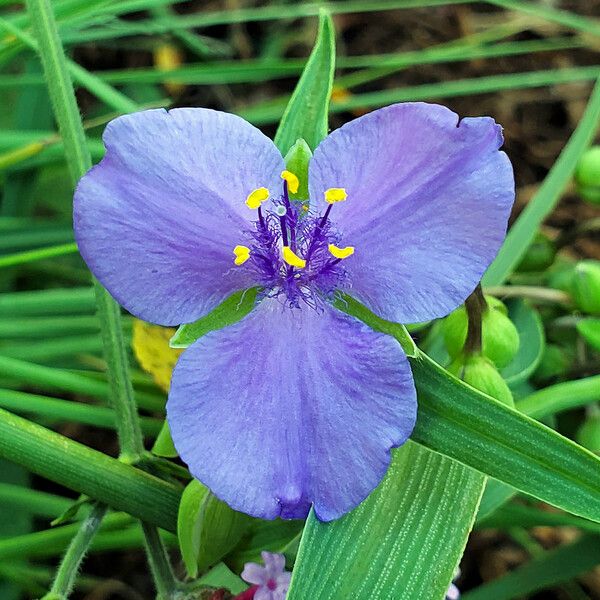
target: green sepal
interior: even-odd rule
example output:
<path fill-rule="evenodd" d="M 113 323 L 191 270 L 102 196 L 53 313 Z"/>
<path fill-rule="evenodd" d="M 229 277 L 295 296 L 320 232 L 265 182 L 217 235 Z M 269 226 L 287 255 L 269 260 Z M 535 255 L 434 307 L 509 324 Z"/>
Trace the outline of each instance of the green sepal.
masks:
<path fill-rule="evenodd" d="M 292 200 L 305 200 L 309 199 L 308 176 L 309 163 L 312 156 L 311 150 L 307 143 L 304 139 L 297 139 L 285 157 L 286 168 L 297 176 L 299 180 L 299 185 L 298 190 L 295 194 L 290 192 L 289 195 Z"/>
<path fill-rule="evenodd" d="M 170 341 L 171 348 L 187 348 L 199 338 L 205 335 L 211 331 L 217 330 L 235 324 L 248 314 L 254 308 L 258 291 L 259 288 L 251 288 L 236 292 L 230 296 L 206 315 L 195 322 L 181 325 Z"/>
<path fill-rule="evenodd" d="M 466 383 L 509 406 L 514 407 L 514 400 L 511 392 L 508 386 L 496 368 L 490 360 L 480 355 L 472 355 L 455 359 L 447 368 L 449 372 L 455 375 Z"/>
<path fill-rule="evenodd" d="M 198 480 L 192 480 L 187 486 L 183 493 L 179 509 L 177 526 L 180 549 L 188 575 L 193 578 L 211 566 L 217 563 L 238 544 L 244 533 L 252 521 L 251 517 L 233 510 L 226 504 L 217 498 L 204 486 Z"/>
<path fill-rule="evenodd" d="M 178 453 L 174 446 L 167 421 L 165 420 L 158 436 L 155 441 L 151 451 L 154 455 L 166 458 L 174 458 L 178 456 Z"/>

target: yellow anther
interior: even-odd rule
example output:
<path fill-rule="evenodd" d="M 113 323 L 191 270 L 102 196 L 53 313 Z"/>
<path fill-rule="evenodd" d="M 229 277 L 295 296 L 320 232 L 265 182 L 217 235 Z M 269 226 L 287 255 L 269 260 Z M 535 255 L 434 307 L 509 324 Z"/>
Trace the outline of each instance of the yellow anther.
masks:
<path fill-rule="evenodd" d="M 250 255 L 250 249 L 247 247 L 242 245 L 238 245 L 234 247 L 233 252 L 235 256 L 234 263 L 237 267 L 243 264 L 249 259 Z"/>
<path fill-rule="evenodd" d="M 293 173 L 287 170 L 281 171 L 281 178 L 287 182 L 288 186 L 288 190 L 293 194 L 297 193 L 299 186 L 299 180 L 297 176 Z"/>
<path fill-rule="evenodd" d="M 306 261 L 298 256 L 293 252 L 289 246 L 283 246 L 283 258 L 286 263 L 292 266 L 299 268 L 304 268 L 306 265 Z"/>
<path fill-rule="evenodd" d="M 356 248 L 352 246 L 343 247 L 345 248 L 340 248 L 333 244 L 329 244 L 328 247 L 329 252 L 337 259 L 344 259 L 354 254 Z"/>
<path fill-rule="evenodd" d="M 256 189 L 250 193 L 247 197 L 246 201 L 246 205 L 251 209 L 256 209 L 260 207 L 260 205 L 268 199 L 270 194 L 268 189 L 264 187 Z"/>
<path fill-rule="evenodd" d="M 347 199 L 347 194 L 345 188 L 328 188 L 324 193 L 325 201 L 330 204 L 343 201 Z"/>

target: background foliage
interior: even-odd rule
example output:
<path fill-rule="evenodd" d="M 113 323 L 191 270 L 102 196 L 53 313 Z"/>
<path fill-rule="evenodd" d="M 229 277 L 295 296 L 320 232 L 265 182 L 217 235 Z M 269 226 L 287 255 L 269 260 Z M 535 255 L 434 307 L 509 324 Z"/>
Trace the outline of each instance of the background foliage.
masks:
<path fill-rule="evenodd" d="M 238 576 L 245 562 L 258 559 L 261 549 L 283 552 L 294 573 L 289 598 L 443 598 L 468 541 L 459 582 L 466 598 L 599 598 L 600 468 L 595 452 L 600 451 L 599 288 L 586 288 L 581 259 L 600 259 L 598 206 L 583 201 L 590 191 L 571 184 L 578 162 L 595 137 L 600 118 L 600 74 L 597 58 L 600 36 L 597 2 L 402 0 L 317 3 L 204 3 L 163 0 L 30 0 L 27 5 L 0 0 L 0 167 L 3 173 L 0 224 L 0 458 L 0 598 L 150 598 L 216 597 L 216 587 L 237 594 L 246 587 Z M 169 374 L 178 353 L 167 345 L 172 332 L 133 321 L 90 276 L 75 249 L 70 221 L 72 187 L 82 173 L 102 156 L 101 130 L 113 116 L 153 106 L 210 106 L 238 113 L 269 132 L 285 155 L 298 137 L 314 148 L 330 128 L 375 107 L 403 100 L 443 101 L 461 114 L 491 114 L 505 126 L 506 149 L 514 163 L 519 195 L 512 226 L 503 248 L 483 279 L 484 291 L 507 302 L 507 317 L 518 332 L 519 350 L 500 371 L 516 408 L 495 400 L 496 393 L 476 378 L 467 386 L 441 368 L 452 363 L 442 322 L 410 326 L 418 348 L 402 325 L 382 321 L 348 297 L 343 305 L 348 312 L 398 339 L 410 357 L 419 393 L 419 421 L 411 442 L 397 450 L 385 481 L 361 506 L 335 523 L 259 521 L 234 512 L 190 478 L 177 459 L 162 419 Z M 175 345 L 184 347 L 199 336 L 241 318 L 255 300 L 252 293 L 230 299 L 201 321 L 178 331 Z"/>

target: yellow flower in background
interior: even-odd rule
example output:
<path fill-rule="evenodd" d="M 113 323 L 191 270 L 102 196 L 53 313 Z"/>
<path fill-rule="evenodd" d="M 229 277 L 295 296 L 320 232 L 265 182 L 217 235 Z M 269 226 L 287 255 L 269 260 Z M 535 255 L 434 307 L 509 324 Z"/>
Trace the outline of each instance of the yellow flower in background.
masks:
<path fill-rule="evenodd" d="M 166 71 L 171 71 L 176 69 L 183 64 L 183 53 L 175 45 L 168 43 L 163 43 L 154 48 L 154 63 L 159 70 Z M 185 84 L 172 80 L 166 79 L 163 85 L 172 96 L 179 96 L 185 89 Z"/>
<path fill-rule="evenodd" d="M 172 372 L 183 349 L 174 349 L 169 346 L 169 341 L 177 329 L 149 324 L 141 320 L 135 319 L 133 326 L 133 335 L 132 344 L 135 356 L 142 368 L 152 376 L 157 385 L 167 392 L 169 388 Z"/>

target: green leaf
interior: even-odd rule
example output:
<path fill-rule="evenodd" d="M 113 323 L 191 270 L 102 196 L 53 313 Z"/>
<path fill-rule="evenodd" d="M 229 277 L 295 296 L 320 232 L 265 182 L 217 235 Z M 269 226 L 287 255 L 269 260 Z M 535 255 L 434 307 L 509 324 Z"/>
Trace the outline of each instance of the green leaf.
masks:
<path fill-rule="evenodd" d="M 239 541 L 251 522 L 251 518 L 244 514 L 235 511 L 226 504 L 218 499 L 204 486 L 198 480 L 192 480 L 186 488 L 182 496 L 178 517 L 178 535 L 181 553 L 189 576 L 193 578 L 210 566 L 215 564 L 233 548 Z"/>
<path fill-rule="evenodd" d="M 243 581 L 223 563 L 219 563 L 199 579 L 196 582 L 201 585 L 227 589 L 233 594 L 238 594 L 248 588 L 248 584 Z"/>
<path fill-rule="evenodd" d="M 593 535 L 585 535 L 573 543 L 545 553 L 522 566 L 495 580 L 466 593 L 460 597 L 464 600 L 507 600 L 524 597 L 538 590 L 546 588 L 568 581 L 574 577 L 594 568 L 600 561 L 600 537 Z"/>
<path fill-rule="evenodd" d="M 265 550 L 270 552 L 286 554 L 293 550 L 303 528 L 305 521 L 297 520 L 286 520 L 278 519 L 271 521 L 267 521 L 255 519 L 241 541 L 225 559 L 226 564 L 234 571 L 241 572 L 246 562 L 261 562 L 261 551 Z"/>
<path fill-rule="evenodd" d="M 258 287 L 236 292 L 230 296 L 209 313 L 200 319 L 192 323 L 181 325 L 170 341 L 171 348 L 186 348 L 199 338 L 211 331 L 220 329 L 235 324 L 248 314 L 254 307 L 258 291 Z"/>
<path fill-rule="evenodd" d="M 551 512 L 546 509 L 513 502 L 503 507 L 487 518 L 477 522 L 477 528 L 498 528 L 509 529 L 513 527 L 520 527 L 529 528 L 541 526 L 549 526 L 554 527 L 561 526 L 576 527 L 584 531 L 600 534 L 600 524 L 586 519 L 561 512 Z"/>
<path fill-rule="evenodd" d="M 516 327 L 519 334 L 520 343 L 518 352 L 509 365 L 501 370 L 501 374 L 509 385 L 516 386 L 528 379 L 537 367 L 541 359 L 544 350 L 545 340 L 543 325 L 538 311 L 522 300 L 508 302 L 509 316 Z"/>
<path fill-rule="evenodd" d="M 594 138 L 596 130 L 600 124 L 600 79 L 599 78 L 588 102 L 586 110 L 577 127 L 536 194 L 529 202 L 509 231 L 505 241 L 493 263 L 488 269 L 482 281 L 484 286 L 500 285 L 504 282 L 521 260 L 533 240 L 540 225 L 553 209 L 561 196 L 562 192 L 571 179 L 580 157 Z"/>
<path fill-rule="evenodd" d="M 325 10 L 321 10 L 319 16 L 319 27 L 314 47 L 298 83 L 281 119 L 274 141 L 279 150 L 285 155 L 295 142 L 301 138 L 305 140 L 309 147 L 313 150 L 328 133 L 328 111 L 332 88 L 335 64 L 335 33 L 331 16 Z"/>
<path fill-rule="evenodd" d="M 596 483 L 600 477 L 600 460 L 590 452 L 538 422 L 460 382 L 424 354 L 410 360 L 419 396 L 419 413 L 412 439 L 434 450 L 459 461 L 524 492 L 570 512 L 600 522 L 600 500 Z"/>
<path fill-rule="evenodd" d="M 585 318 L 577 323 L 577 330 L 580 334 L 592 348 L 600 351 L 600 319 L 596 318 Z"/>
<path fill-rule="evenodd" d="M 482 521 L 495 512 L 504 505 L 517 494 L 517 490 L 512 487 L 494 479 L 490 478 L 487 482 L 479 507 L 476 520 L 476 524 Z"/>
<path fill-rule="evenodd" d="M 408 441 L 404 446 L 393 451 L 393 462 L 381 485 L 357 508 L 337 521 L 323 524 L 310 513 L 303 535 L 287 600 L 354 598 L 358 600 L 410 600 L 417 598 L 442 600 L 464 548 L 481 493 L 484 479 L 482 475 L 453 461 Z"/>

